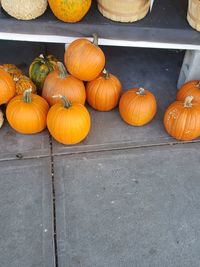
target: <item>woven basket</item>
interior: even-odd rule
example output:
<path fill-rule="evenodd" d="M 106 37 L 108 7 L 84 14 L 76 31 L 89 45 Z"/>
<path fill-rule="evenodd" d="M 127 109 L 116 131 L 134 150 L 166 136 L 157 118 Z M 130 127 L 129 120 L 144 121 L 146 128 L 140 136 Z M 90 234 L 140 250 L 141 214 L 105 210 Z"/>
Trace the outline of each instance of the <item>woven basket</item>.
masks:
<path fill-rule="evenodd" d="M 192 27 L 198 31 L 200 31 L 200 0 L 189 0 L 188 8 L 187 19 L 189 23 Z"/>
<path fill-rule="evenodd" d="M 150 6 L 150 0 L 98 0 L 98 8 L 102 15 L 110 19 L 115 21 L 126 22 L 133 22 L 141 19 L 145 17 L 149 10 Z"/>

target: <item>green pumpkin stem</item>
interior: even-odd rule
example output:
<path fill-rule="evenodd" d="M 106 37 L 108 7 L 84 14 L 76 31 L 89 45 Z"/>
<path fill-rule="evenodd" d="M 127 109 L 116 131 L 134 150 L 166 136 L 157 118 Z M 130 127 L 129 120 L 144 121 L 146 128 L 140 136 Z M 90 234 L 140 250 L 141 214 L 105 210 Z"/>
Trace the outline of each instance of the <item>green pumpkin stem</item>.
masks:
<path fill-rule="evenodd" d="M 98 46 L 98 38 L 97 34 L 93 34 L 93 43 L 97 48 Z"/>
<path fill-rule="evenodd" d="M 66 78 L 68 75 L 65 67 L 63 63 L 61 62 L 57 62 L 57 64 L 59 72 L 59 77 L 62 78 Z"/>
<path fill-rule="evenodd" d="M 192 106 L 192 102 L 194 97 L 193 96 L 189 96 L 185 98 L 184 105 L 185 108 L 191 108 Z"/>
<path fill-rule="evenodd" d="M 102 73 L 103 73 L 103 77 L 106 79 L 109 79 L 110 76 L 109 71 L 108 72 L 105 68 Z"/>
<path fill-rule="evenodd" d="M 140 87 L 138 91 L 137 90 L 137 94 L 141 95 L 142 96 L 146 95 L 145 94 L 145 89 L 141 87 Z"/>
<path fill-rule="evenodd" d="M 56 98 L 60 98 L 62 100 L 64 108 L 68 108 L 67 109 L 71 107 L 72 105 L 70 101 L 68 100 L 66 96 L 62 95 L 55 95 L 51 97 Z"/>
<path fill-rule="evenodd" d="M 30 88 L 26 90 L 25 90 L 23 94 L 23 101 L 26 103 L 31 103 L 32 101 L 31 95 L 32 89 Z"/>

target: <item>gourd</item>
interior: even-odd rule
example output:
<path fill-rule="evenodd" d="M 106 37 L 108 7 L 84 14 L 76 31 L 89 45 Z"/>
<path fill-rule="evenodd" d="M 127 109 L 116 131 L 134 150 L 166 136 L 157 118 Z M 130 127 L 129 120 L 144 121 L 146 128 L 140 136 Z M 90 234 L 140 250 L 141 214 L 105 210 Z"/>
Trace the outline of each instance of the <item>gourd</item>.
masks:
<path fill-rule="evenodd" d="M 86 95 L 84 83 L 71 75 L 67 74 L 66 70 L 64 66 L 61 62 L 58 62 L 58 70 L 56 70 L 50 73 L 46 78 L 42 92 L 42 96 L 46 99 L 50 106 L 60 101 L 61 100 L 57 98 L 53 98 L 54 95 L 62 95 L 68 98 L 70 102 L 74 103 L 75 102 L 80 103 L 84 105 L 86 99 Z"/>
<path fill-rule="evenodd" d="M 90 116 L 88 110 L 82 104 L 76 103 L 70 103 L 65 96 L 58 96 L 62 99 L 63 103 L 58 103 L 52 106 L 49 111 L 47 118 L 47 126 L 51 135 L 55 138 L 54 139 L 63 144 L 69 145 L 76 144 L 80 142 L 85 139 L 88 134 L 90 130 Z"/>
<path fill-rule="evenodd" d="M 15 86 L 14 82 L 12 78 L 4 69 L 0 68 L 0 105 L 8 103 L 11 98 L 14 97 L 15 93 Z"/>
<path fill-rule="evenodd" d="M 136 89 L 138 88 L 129 90 L 123 94 L 120 100 L 119 105 L 119 111 L 122 118 L 125 122 L 131 125 L 136 126 L 142 126 L 148 123 L 152 120 L 156 113 L 157 107 L 155 96 L 149 91 L 146 89 L 142 88 Z"/>
<path fill-rule="evenodd" d="M 54 70 L 57 69 L 57 62 L 58 60 L 52 55 L 48 55 L 46 56 L 42 54 L 40 56 L 36 57 L 29 67 L 29 76 L 36 86 L 40 93 L 41 93 L 42 87 L 43 89 L 44 82 L 48 74 Z"/>
<path fill-rule="evenodd" d="M 4 121 L 4 116 L 2 111 L 0 109 L 0 128 L 2 128 Z"/>
<path fill-rule="evenodd" d="M 66 48 L 64 59 L 65 65 L 68 71 L 74 76 L 79 79 L 83 81 L 90 81 L 95 79 L 102 71 L 105 65 L 105 56 L 103 52 L 98 46 L 98 38 L 95 34 L 93 42 L 91 42 L 86 39 L 78 39 L 71 43 L 67 49 Z"/>
<path fill-rule="evenodd" d="M 48 103 L 41 97 L 35 94 L 31 94 L 31 89 L 27 89 L 29 90 L 24 91 L 23 96 L 19 95 L 13 98 L 8 104 L 6 110 L 6 116 L 9 123 L 12 128 L 18 132 L 24 134 L 32 134 L 40 132 L 46 128 L 46 121 L 47 115 L 49 108 Z"/>
<path fill-rule="evenodd" d="M 47 7 L 47 0 L 33 0 L 35 1 L 29 0 L 1 0 L 1 3 L 3 8 L 8 14 L 17 19 L 22 20 L 29 20 L 34 19 L 42 15 L 45 11 Z"/>
<path fill-rule="evenodd" d="M 70 22 L 72 23 L 80 21 L 85 15 L 88 11 L 91 5 L 92 0 L 78 0 L 80 1 L 74 0 L 70 0 L 66 1 L 60 0 L 48 0 L 50 7 L 55 16 L 59 19 L 65 22 Z"/>
<path fill-rule="evenodd" d="M 2 64 L 4 65 L 0 65 L 0 69 L 1 68 L 3 69 L 11 75 L 13 79 L 17 78 L 22 75 L 22 71 L 13 64 Z"/>
<path fill-rule="evenodd" d="M 122 86 L 118 78 L 110 73 L 105 69 L 104 70 L 100 76 L 94 80 L 87 83 L 86 89 L 87 101 L 91 107 L 92 107 L 97 110 L 102 111 L 107 111 L 111 110 L 116 107 L 119 101 L 120 96 L 122 88 Z"/>
<path fill-rule="evenodd" d="M 179 101 L 184 101 L 187 96 L 193 96 L 193 101 L 195 101 L 199 103 L 200 105 L 200 80 L 193 80 L 184 84 L 179 90 L 177 94 L 176 100 L 177 99 Z"/>
<path fill-rule="evenodd" d="M 16 78 L 14 79 L 15 83 L 16 91 L 16 95 L 20 95 L 24 93 L 25 90 L 26 92 L 26 90 L 31 88 L 32 89 L 32 93 L 37 93 L 37 90 L 35 85 L 30 78 L 24 75 L 22 75 L 20 76 L 18 77 L 20 78 Z"/>
<path fill-rule="evenodd" d="M 178 140 L 189 141 L 194 139 L 200 136 L 200 104 L 196 102 L 193 102 L 193 96 L 187 96 L 184 101 L 176 101 L 171 104 L 167 109 L 164 116 L 164 125 L 167 132 L 167 133 L 173 137 Z"/>

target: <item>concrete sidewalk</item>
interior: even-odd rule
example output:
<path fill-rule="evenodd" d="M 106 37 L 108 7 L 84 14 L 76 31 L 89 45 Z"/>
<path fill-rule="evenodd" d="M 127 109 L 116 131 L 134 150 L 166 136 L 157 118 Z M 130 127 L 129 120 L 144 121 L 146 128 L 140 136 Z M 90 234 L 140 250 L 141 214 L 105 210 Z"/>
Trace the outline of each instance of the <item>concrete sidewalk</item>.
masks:
<path fill-rule="evenodd" d="M 185 142 L 181 144 L 167 135 L 164 130 L 162 121 L 165 108 L 174 100 L 176 92 L 176 84 L 181 64 L 183 53 L 175 51 L 117 48 L 104 48 L 108 61 L 107 67 L 122 80 L 124 89 L 142 85 L 153 91 L 158 100 L 158 112 L 155 119 L 148 126 L 136 128 L 127 125 L 120 119 L 117 109 L 108 113 L 100 113 L 89 109 L 92 119 L 92 129 L 87 139 L 81 144 L 71 147 L 61 145 L 51 139 L 47 130 L 38 135 L 26 136 L 18 134 L 5 123 L 0 132 L 1 139 L 0 146 L 0 266 L 7 267 L 152 267 L 200 267 L 200 205 L 200 143 L 198 139 L 190 143 Z M 21 64 L 26 71 L 28 66 L 21 61 L 29 61 L 43 49 L 51 51 L 62 60 L 63 46 L 55 45 L 20 44 L 20 47 L 25 46 L 21 58 L 16 58 L 17 44 L 14 49 L 10 44 L 4 43 L 8 50 L 10 62 L 13 56 L 16 64 Z M 0 63 L 6 62 L 5 55 L 0 55 Z"/>

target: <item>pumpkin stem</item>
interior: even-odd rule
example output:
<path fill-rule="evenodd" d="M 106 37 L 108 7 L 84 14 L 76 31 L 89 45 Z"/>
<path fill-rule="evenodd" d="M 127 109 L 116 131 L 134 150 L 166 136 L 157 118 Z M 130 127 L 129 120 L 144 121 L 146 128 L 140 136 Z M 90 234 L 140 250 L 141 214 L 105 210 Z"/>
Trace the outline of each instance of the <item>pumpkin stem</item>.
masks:
<path fill-rule="evenodd" d="M 140 94 L 138 95 L 144 96 L 145 94 L 145 89 L 141 87 L 140 87 L 137 92 L 137 94 Z"/>
<path fill-rule="evenodd" d="M 93 34 L 93 43 L 97 48 L 98 46 L 98 38 L 97 34 Z"/>
<path fill-rule="evenodd" d="M 189 96 L 185 98 L 184 105 L 185 108 L 191 108 L 192 106 L 192 102 L 194 97 L 193 96 Z"/>
<path fill-rule="evenodd" d="M 31 103 L 32 101 L 31 95 L 32 89 L 33 88 L 28 88 L 30 89 L 25 90 L 23 94 L 23 101 L 26 103 Z"/>
<path fill-rule="evenodd" d="M 57 64 L 59 72 L 59 77 L 62 78 L 66 78 L 68 75 L 66 70 L 62 62 L 57 62 Z"/>
<path fill-rule="evenodd" d="M 103 73 L 103 77 L 106 79 L 109 79 L 110 76 L 109 71 L 108 72 L 105 68 L 102 73 Z"/>
<path fill-rule="evenodd" d="M 67 109 L 71 107 L 72 106 L 70 101 L 68 100 L 66 96 L 60 95 L 55 95 L 51 97 L 55 98 L 59 98 L 63 101 L 64 107 L 64 108 L 68 108 Z"/>
<path fill-rule="evenodd" d="M 39 58 L 44 59 L 44 55 L 42 53 L 41 55 L 40 53 Z"/>

